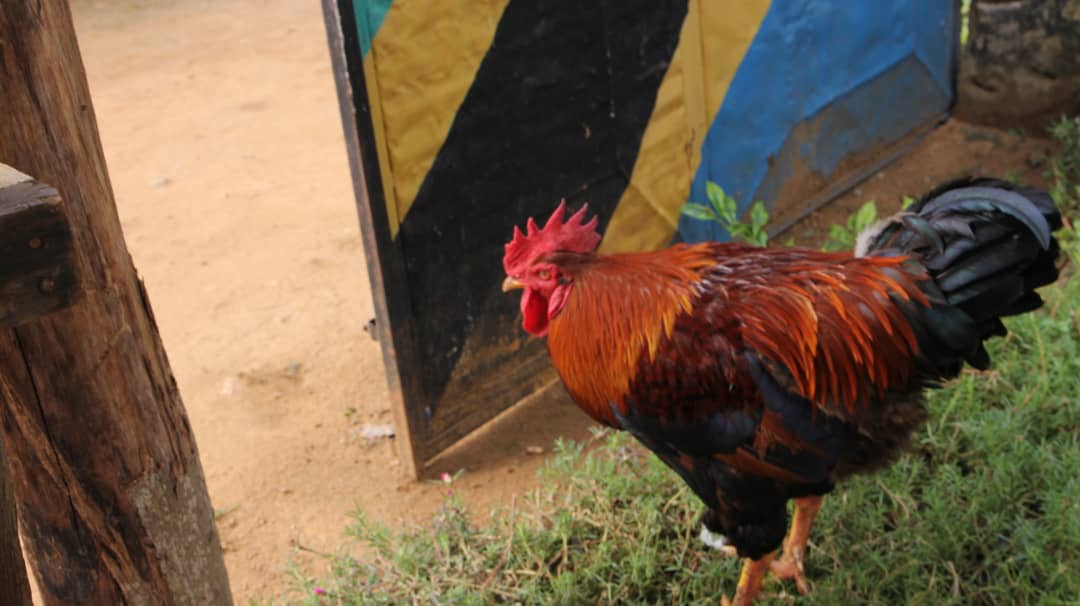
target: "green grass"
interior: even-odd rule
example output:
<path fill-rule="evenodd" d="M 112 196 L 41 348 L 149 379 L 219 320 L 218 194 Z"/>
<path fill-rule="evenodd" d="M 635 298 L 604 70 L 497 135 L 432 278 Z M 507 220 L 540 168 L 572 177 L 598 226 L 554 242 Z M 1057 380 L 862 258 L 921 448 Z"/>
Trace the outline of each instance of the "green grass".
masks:
<path fill-rule="evenodd" d="M 970 8 L 971 0 L 961 0 L 961 18 L 960 41 L 961 46 L 965 46 L 969 38 L 970 28 L 969 29 L 970 17 Z"/>
<path fill-rule="evenodd" d="M 1062 118 L 1049 131 L 1061 147 L 1051 163 L 1050 172 L 1054 184 L 1050 192 L 1058 206 L 1067 214 L 1075 218 L 1080 211 L 1080 116 L 1069 118 Z"/>
<path fill-rule="evenodd" d="M 930 396 L 932 419 L 909 454 L 885 472 L 846 482 L 828 499 L 813 533 L 807 571 L 816 589 L 810 597 L 790 598 L 797 604 L 1075 604 L 1080 587 L 1080 447 L 1080 350 L 1080 278 L 1074 277 L 1044 290 L 1049 302 L 1044 311 L 1010 320 L 1011 336 L 991 342 L 995 370 L 983 373 L 970 372 Z M 512 508 L 481 515 L 465 511 L 452 496 L 429 522 L 396 532 L 371 521 L 358 511 L 348 532 L 365 554 L 354 558 L 355 544 L 328 558 L 333 572 L 319 581 L 296 572 L 295 596 L 267 604 L 715 604 L 721 592 L 733 593 L 739 563 L 704 549 L 696 538 L 699 504 L 675 475 L 622 434 L 600 432 L 596 449 L 559 442 L 553 461 L 542 471 L 546 485 Z M 771 592 L 794 591 L 789 585 L 769 585 Z"/>

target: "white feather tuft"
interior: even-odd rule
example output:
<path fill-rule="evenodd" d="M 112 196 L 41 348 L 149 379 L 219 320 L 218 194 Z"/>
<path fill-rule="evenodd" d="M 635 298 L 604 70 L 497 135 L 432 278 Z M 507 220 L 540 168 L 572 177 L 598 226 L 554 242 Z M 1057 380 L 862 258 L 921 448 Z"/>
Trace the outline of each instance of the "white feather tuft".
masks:
<path fill-rule="evenodd" d="M 699 536 L 702 542 L 713 549 L 725 551 L 729 544 L 726 536 L 718 533 L 713 533 L 707 528 L 703 526 Z"/>
<path fill-rule="evenodd" d="M 869 251 L 869 247 L 887 227 L 897 220 L 899 215 L 880 220 L 862 230 L 856 237 L 854 252 L 854 257 L 864 257 Z"/>

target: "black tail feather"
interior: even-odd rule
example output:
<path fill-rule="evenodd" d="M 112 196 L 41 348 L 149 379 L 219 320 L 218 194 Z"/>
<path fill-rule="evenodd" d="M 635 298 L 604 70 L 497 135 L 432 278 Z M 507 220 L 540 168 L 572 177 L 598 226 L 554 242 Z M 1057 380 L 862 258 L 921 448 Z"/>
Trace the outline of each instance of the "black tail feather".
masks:
<path fill-rule="evenodd" d="M 955 180 L 933 190 L 907 211 L 872 229 L 876 231 L 865 235 L 866 254 L 908 254 L 923 263 L 932 279 L 923 286 L 934 306 L 920 315 L 920 340 L 929 346 L 923 348 L 942 377 L 959 372 L 958 357 L 978 368 L 985 368 L 990 361 L 981 341 L 1006 332 L 1000 318 L 1034 310 L 1043 304 L 1035 289 L 1057 280 L 1059 246 L 1052 233 L 1062 226 L 1061 217 L 1048 193 L 991 178 Z"/>

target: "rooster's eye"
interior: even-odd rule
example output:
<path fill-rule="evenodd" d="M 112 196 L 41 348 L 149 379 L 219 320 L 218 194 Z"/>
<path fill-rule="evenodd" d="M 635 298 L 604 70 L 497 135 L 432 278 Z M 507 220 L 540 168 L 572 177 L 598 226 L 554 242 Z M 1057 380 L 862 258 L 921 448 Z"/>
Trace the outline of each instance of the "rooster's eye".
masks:
<path fill-rule="evenodd" d="M 548 280 L 550 277 L 550 272 L 547 270 L 540 270 L 538 273 L 538 277 L 542 280 Z"/>

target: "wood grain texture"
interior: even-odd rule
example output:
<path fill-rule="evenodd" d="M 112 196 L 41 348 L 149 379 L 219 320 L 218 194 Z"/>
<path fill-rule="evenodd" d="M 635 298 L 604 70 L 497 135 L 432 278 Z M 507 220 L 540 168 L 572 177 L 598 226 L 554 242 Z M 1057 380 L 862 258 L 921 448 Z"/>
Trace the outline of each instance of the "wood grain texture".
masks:
<path fill-rule="evenodd" d="M 3 441 L 0 438 L 0 596 L 4 596 L 4 604 L 12 606 L 32 606 L 31 594 L 19 540 L 14 489 Z"/>
<path fill-rule="evenodd" d="M 31 180 L 6 187 L 0 186 L 0 327 L 14 327 L 70 305 L 77 293 L 70 231 L 61 199 L 55 189 Z"/>
<path fill-rule="evenodd" d="M 0 117 L 0 161 L 56 187 L 66 204 L 73 238 L 74 260 L 83 288 L 77 305 L 22 326 L 0 331 L 0 423 L 11 464 L 22 529 L 45 605 L 90 604 L 231 604 L 227 575 L 194 438 L 149 305 L 123 240 L 68 6 L 61 0 L 12 0 L 0 12 Z"/>

